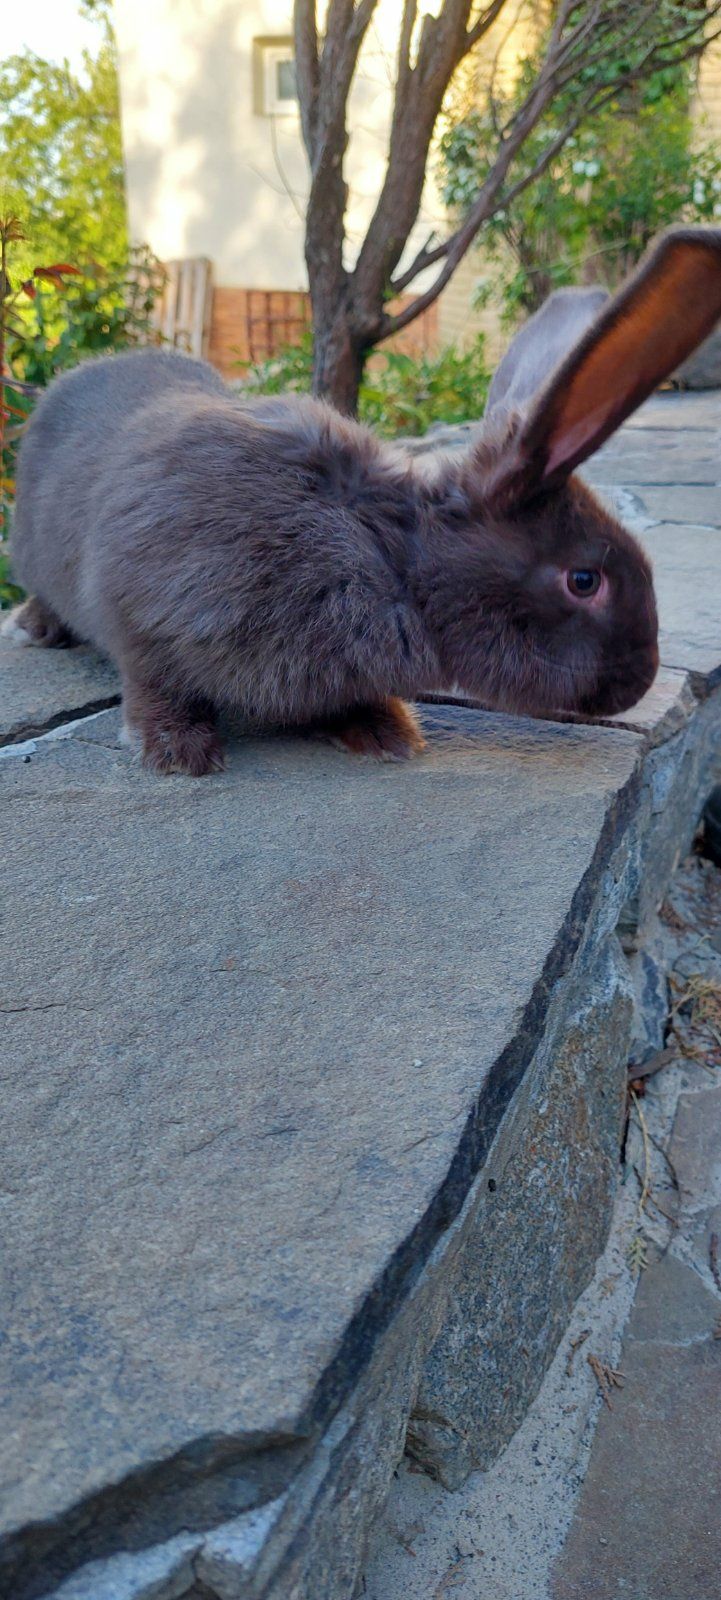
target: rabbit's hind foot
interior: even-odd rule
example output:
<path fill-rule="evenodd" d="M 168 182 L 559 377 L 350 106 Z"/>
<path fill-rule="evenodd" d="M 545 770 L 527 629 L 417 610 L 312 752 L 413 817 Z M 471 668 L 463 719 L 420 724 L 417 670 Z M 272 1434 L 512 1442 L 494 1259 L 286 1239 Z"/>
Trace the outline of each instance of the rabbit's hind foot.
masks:
<path fill-rule="evenodd" d="M 414 710 L 401 700 L 393 697 L 379 704 L 355 707 L 347 713 L 331 720 L 323 730 L 335 747 L 350 753 L 388 762 L 404 761 L 422 752 L 426 745 Z"/>
<path fill-rule="evenodd" d="M 3 621 L 0 632 L 8 641 L 17 646 L 32 646 L 46 648 L 69 648 L 78 642 L 74 635 L 47 604 L 36 596 L 32 596 L 12 609 Z"/>

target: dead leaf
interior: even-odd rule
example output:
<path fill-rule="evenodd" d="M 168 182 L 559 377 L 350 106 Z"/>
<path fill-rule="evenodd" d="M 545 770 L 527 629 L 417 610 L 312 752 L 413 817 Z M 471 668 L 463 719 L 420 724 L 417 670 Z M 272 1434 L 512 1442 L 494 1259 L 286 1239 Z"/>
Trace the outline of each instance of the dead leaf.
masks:
<path fill-rule="evenodd" d="M 591 1352 L 586 1359 L 596 1379 L 603 1401 L 609 1410 L 613 1410 L 611 1394 L 613 1388 L 623 1389 L 625 1378 L 623 1374 L 606 1363 Z"/>
<path fill-rule="evenodd" d="M 455 1586 L 457 1579 L 461 1576 L 463 1568 L 469 1557 L 462 1557 L 452 1565 L 441 1579 L 433 1592 L 432 1600 L 440 1600 Z"/>
<path fill-rule="evenodd" d="M 43 267 L 37 267 L 34 269 L 33 276 L 40 279 L 61 277 L 64 275 L 83 276 L 81 270 L 71 264 L 63 263 L 59 263 Z"/>
<path fill-rule="evenodd" d="M 679 1053 L 678 1049 L 667 1048 L 657 1052 L 642 1064 L 632 1063 L 628 1069 L 629 1084 L 633 1087 L 640 1081 L 652 1076 L 678 1060 Z"/>
<path fill-rule="evenodd" d="M 566 1363 L 566 1373 L 568 1377 L 572 1376 L 574 1356 L 577 1350 L 585 1341 L 590 1335 L 592 1329 L 588 1328 L 582 1331 L 570 1345 Z"/>

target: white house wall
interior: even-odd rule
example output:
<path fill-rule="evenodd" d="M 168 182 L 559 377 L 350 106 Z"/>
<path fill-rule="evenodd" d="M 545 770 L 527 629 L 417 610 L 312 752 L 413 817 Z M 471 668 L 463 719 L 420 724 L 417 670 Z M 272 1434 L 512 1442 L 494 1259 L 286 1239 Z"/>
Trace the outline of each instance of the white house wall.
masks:
<path fill-rule="evenodd" d="M 122 115 L 130 228 L 134 242 L 147 242 L 162 259 L 202 255 L 212 258 L 216 283 L 247 288 L 305 289 L 302 216 L 307 188 L 307 168 L 296 111 L 271 118 L 253 109 L 253 39 L 292 34 L 292 6 L 272 0 L 115 0 L 114 15 L 119 49 Z M 381 0 L 360 59 L 350 105 L 351 140 L 345 167 L 350 193 L 347 221 L 350 263 L 364 232 L 383 181 L 401 0 Z M 443 215 L 430 192 L 408 250 L 414 250 Z"/>

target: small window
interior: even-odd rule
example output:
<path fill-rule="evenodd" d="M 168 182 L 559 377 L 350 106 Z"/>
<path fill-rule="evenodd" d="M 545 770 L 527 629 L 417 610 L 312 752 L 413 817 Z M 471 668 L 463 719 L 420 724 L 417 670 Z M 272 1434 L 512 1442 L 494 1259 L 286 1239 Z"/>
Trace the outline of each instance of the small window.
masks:
<path fill-rule="evenodd" d="M 297 94 L 295 68 L 295 63 L 293 59 L 282 58 L 276 61 L 276 91 L 277 99 L 281 101 L 297 101 Z"/>
<path fill-rule="evenodd" d="M 295 114 L 297 110 L 297 94 L 293 42 L 291 38 L 259 38 L 254 41 L 254 108 L 256 113 L 267 116 Z"/>

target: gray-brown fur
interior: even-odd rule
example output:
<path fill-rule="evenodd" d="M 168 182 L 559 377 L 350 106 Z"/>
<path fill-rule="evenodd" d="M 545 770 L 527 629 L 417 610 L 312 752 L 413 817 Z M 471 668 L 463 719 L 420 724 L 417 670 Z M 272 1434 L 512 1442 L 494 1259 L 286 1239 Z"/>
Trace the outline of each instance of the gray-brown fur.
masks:
<path fill-rule="evenodd" d="M 557 710 L 609 712 L 631 705 L 651 683 L 657 662 L 655 610 L 649 565 L 633 540 L 571 476 L 546 493 L 525 474 L 515 502 L 502 464 L 522 447 L 527 417 L 494 417 L 466 456 L 424 471 L 318 401 L 294 396 L 244 405 L 205 364 L 148 350 L 93 362 L 56 381 L 38 408 L 20 452 L 12 559 L 16 575 L 34 597 L 36 636 L 43 617 L 107 652 L 121 668 L 127 720 L 142 736 L 145 761 L 158 770 L 212 771 L 223 761 L 214 722 L 218 711 L 242 711 L 269 723 L 321 726 L 348 748 L 391 757 L 411 754 L 423 744 L 412 717 L 399 701 L 453 684 L 502 708 L 534 713 Z M 563 574 L 576 567 L 602 570 L 607 604 L 583 606 L 564 589 Z"/>

